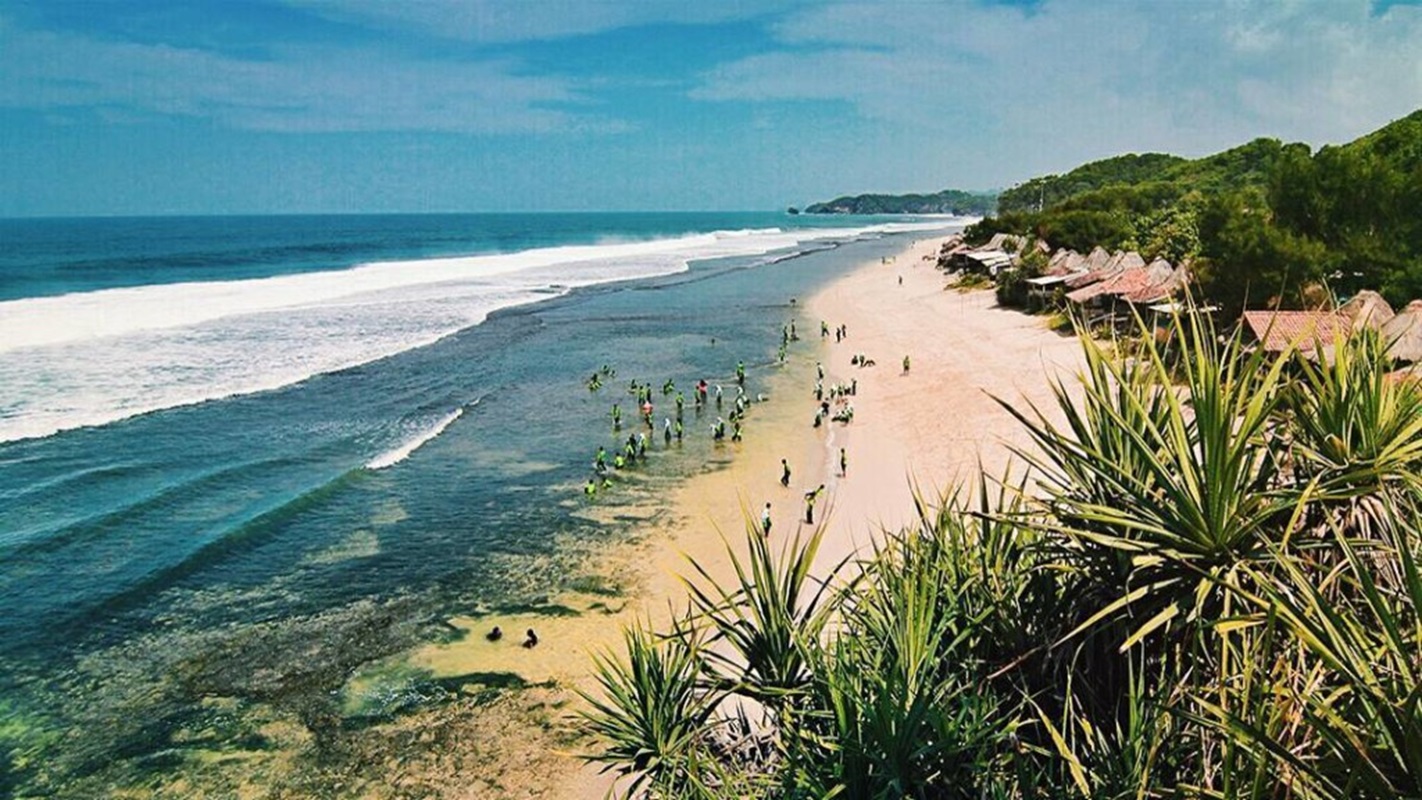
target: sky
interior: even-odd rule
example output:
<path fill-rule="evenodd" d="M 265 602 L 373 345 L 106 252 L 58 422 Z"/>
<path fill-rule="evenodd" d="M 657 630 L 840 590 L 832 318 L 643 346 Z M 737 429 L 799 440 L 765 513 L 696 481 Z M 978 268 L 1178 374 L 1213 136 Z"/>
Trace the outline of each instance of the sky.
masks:
<path fill-rule="evenodd" d="M 1127 151 L 1202 156 L 1263 136 L 1318 145 L 1343 143 L 1422 107 L 1422 6 L 1413 0 L 1158 0 L 970 0 L 867 2 L 760 0 L 0 0 L 0 216 L 594 210 L 773 210 L 852 193 L 996 189 Z"/>

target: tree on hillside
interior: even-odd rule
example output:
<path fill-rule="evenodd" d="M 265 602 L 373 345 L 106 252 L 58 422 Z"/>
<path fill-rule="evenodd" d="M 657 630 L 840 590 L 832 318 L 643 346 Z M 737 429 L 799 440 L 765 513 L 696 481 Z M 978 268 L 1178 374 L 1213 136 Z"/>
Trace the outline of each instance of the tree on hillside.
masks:
<path fill-rule="evenodd" d="M 1300 308 L 1308 289 L 1321 283 L 1333 272 L 1333 265 L 1326 247 L 1315 241 L 1281 229 L 1273 224 L 1266 198 L 1257 190 L 1224 195 L 1208 201 L 1199 214 L 1200 259 L 1195 269 L 1204 297 L 1221 307 L 1227 318 L 1234 318 L 1247 307 Z"/>

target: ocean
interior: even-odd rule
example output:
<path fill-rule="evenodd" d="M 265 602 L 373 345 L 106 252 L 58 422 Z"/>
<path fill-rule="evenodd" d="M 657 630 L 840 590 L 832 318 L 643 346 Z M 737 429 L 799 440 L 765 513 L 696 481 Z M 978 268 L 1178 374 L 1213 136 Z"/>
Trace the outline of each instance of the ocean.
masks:
<path fill-rule="evenodd" d="M 792 319 L 811 332 L 819 322 L 800 319 L 794 300 L 858 264 L 902 249 L 908 238 L 947 228 L 954 220 L 787 216 L 773 213 L 657 213 L 0 220 L 0 680 L 0 794 L 76 797 L 188 768 L 189 749 L 253 735 L 242 715 L 254 707 L 285 709 L 314 732 L 342 723 L 342 680 L 360 665 L 446 634 L 439 621 L 455 614 L 527 606 L 578 577 L 579 542 L 603 541 L 610 532 L 578 513 L 593 451 L 619 442 L 608 413 L 613 401 L 631 409 L 627 383 L 673 380 L 686 392 L 698 378 L 731 386 L 736 362 L 746 362 L 752 392 L 775 370 L 781 327 Z M 679 449 L 657 447 L 633 492 L 649 493 L 715 463 L 698 420 Z M 615 371 L 596 392 L 586 382 L 605 365 Z"/>

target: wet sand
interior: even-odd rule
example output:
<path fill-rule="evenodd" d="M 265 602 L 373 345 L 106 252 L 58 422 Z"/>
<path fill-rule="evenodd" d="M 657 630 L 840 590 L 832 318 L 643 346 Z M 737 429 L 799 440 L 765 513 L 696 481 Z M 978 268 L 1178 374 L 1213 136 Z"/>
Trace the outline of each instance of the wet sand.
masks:
<path fill-rule="evenodd" d="M 473 676 L 472 683 L 506 680 L 542 685 L 567 701 L 551 701 L 562 713 L 542 735 L 548 743 L 530 770 L 510 769 L 504 759 L 526 757 L 530 749 L 510 742 L 505 755 L 487 754 L 488 766 L 498 769 L 503 797 L 602 798 L 611 782 L 573 756 L 587 746 L 570 733 L 567 711 L 580 703 L 571 688 L 592 688 L 590 651 L 619 645 L 621 627 L 641 617 L 659 626 L 685 604 L 689 557 L 719 577 L 732 575 L 721 534 L 740 551 L 746 523 L 757 524 L 766 501 L 772 505 L 772 540 L 785 545 L 797 532 L 806 533 L 804 493 L 824 483 L 827 490 L 816 505 L 816 520 L 827 528 L 819 568 L 868 550 L 877 535 L 914 522 L 913 486 L 933 501 L 951 486 L 978 478 L 978 463 L 990 475 L 1001 475 L 1010 461 L 1010 447 L 1029 443 L 1020 426 L 994 399 L 1051 407 L 1050 375 L 1071 382 L 1082 361 L 1077 341 L 1047 330 L 1044 319 L 997 308 L 991 291 L 960 292 L 945 288 L 944 275 L 932 266 L 941 239 L 924 239 L 894 258 L 867 264 L 800 302 L 799 342 L 792 344 L 788 363 L 751 391 L 766 391 L 771 402 L 754 405 L 745 424 L 745 442 L 724 444 L 729 466 L 689 478 L 661 506 L 644 508 L 638 543 L 611 555 L 593 569 L 621 591 L 556 598 L 573 615 L 532 614 L 491 619 L 459 618 L 450 622 L 466 634 L 455 642 L 424 647 L 410 661 L 437 676 Z M 814 426 L 816 362 L 825 367 L 824 387 L 857 381 L 852 422 Z M 533 650 L 518 646 L 529 626 L 539 631 L 540 643 Z M 488 642 L 483 636 L 492 623 L 506 631 L 501 642 Z M 781 457 L 792 466 L 791 486 L 780 486 Z M 873 366 L 853 366 L 851 357 L 862 354 L 875 362 Z M 837 343 L 832 330 L 846 325 L 848 337 Z M 840 474 L 839 448 L 846 450 L 847 474 Z M 832 329 L 829 337 L 818 335 L 822 318 Z M 549 697 L 537 695 L 538 708 L 549 705 Z M 688 435 L 707 434 L 689 424 Z M 727 386 L 727 411 L 735 388 Z"/>

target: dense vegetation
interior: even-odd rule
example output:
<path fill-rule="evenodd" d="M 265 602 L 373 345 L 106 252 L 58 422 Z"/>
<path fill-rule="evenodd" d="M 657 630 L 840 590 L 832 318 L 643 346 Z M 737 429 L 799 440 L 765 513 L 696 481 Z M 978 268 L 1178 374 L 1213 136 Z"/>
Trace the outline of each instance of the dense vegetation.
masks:
<path fill-rule="evenodd" d="M 997 196 L 993 194 L 981 194 L 949 189 L 931 195 L 916 194 L 897 195 L 871 194 L 840 197 L 827 202 L 812 204 L 804 209 L 804 213 L 819 214 L 950 214 L 970 216 L 981 216 L 993 213 L 997 206 Z"/>
<path fill-rule="evenodd" d="M 1064 175 L 1050 175 L 1033 179 L 1004 191 L 999 196 L 998 210 L 1002 213 L 1037 211 L 1051 207 L 1071 197 L 1113 185 L 1142 183 L 1160 179 L 1163 172 L 1170 167 L 1187 162 L 1178 156 L 1149 153 L 1144 155 L 1129 154 L 1089 163 L 1076 168 Z"/>
<path fill-rule="evenodd" d="M 1087 252 L 1093 247 L 1139 249 L 1145 256 L 1194 261 L 1202 296 L 1235 314 L 1246 306 L 1304 307 L 1326 291 L 1345 296 L 1365 287 L 1378 289 L 1396 306 L 1422 295 L 1422 123 L 1421 110 L 1346 145 L 1325 147 L 1313 154 L 1307 145 L 1261 139 L 1216 155 L 1190 161 L 1162 155 L 1124 156 L 1089 164 L 1063 175 L 1035 179 L 1002 193 L 999 217 L 987 219 L 969 232 L 975 241 L 997 232 L 1035 233 L 1056 246 Z"/>
<path fill-rule="evenodd" d="M 663 798 L 1058 798 L 1062 797 L 1385 798 L 1422 796 L 1422 578 L 1416 525 L 1422 494 L 1422 387 L 1385 379 L 1389 365 L 1378 339 L 1366 335 L 1339 344 L 1331 361 L 1251 353 L 1192 316 L 1178 323 L 1169 346 L 1143 335 L 1129 361 L 1117 362 L 1084 337 L 1088 365 L 1080 392 L 1058 389 L 1059 416 L 1013 410 L 1040 449 L 1021 453 L 1033 471 L 1022 483 L 920 510 L 921 524 L 888 537 L 870 561 L 843 566 L 834 589 L 818 585 L 809 571 L 820 537 L 793 544 L 780 556 L 753 530 L 729 586 L 699 576 L 690 610 L 667 631 L 629 630 L 624 652 L 603 657 L 588 724 L 606 746 L 591 757 L 630 777 L 630 795 Z"/>

